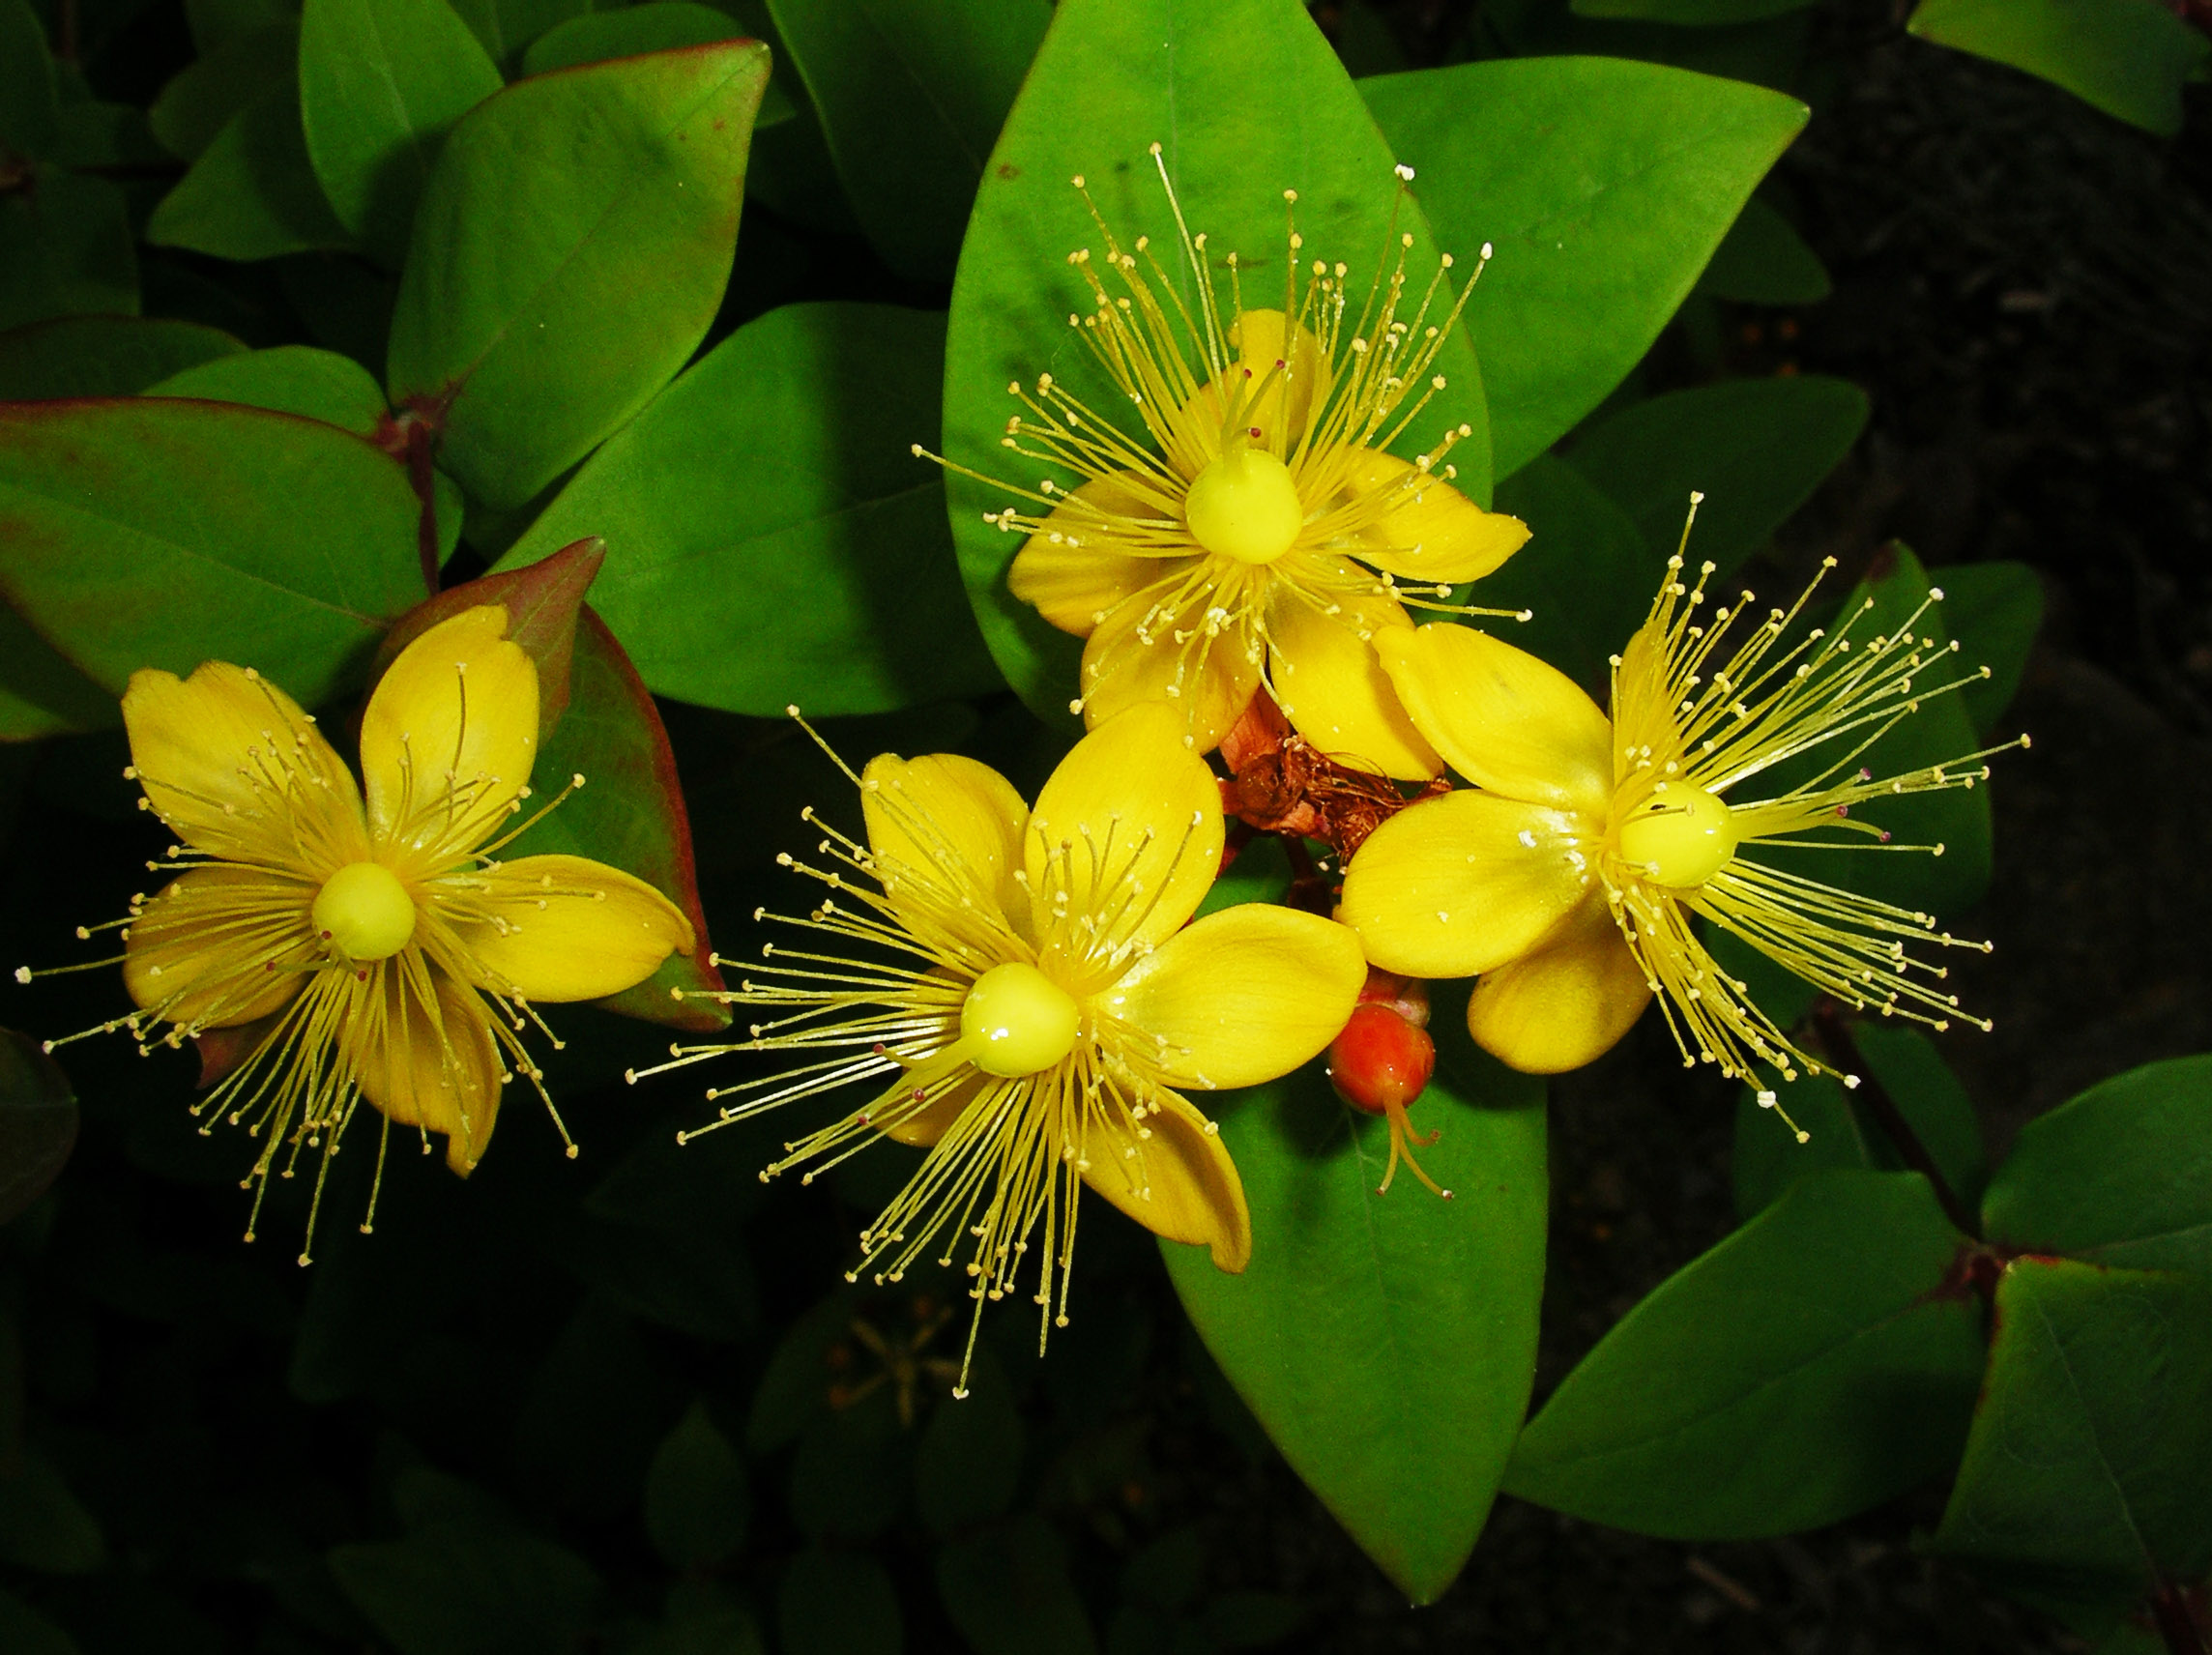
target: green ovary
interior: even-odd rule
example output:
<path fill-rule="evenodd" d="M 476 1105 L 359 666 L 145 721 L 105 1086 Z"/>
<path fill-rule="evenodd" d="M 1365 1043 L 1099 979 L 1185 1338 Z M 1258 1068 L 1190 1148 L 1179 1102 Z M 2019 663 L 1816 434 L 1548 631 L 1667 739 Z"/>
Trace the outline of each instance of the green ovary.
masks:
<path fill-rule="evenodd" d="M 977 1069 L 998 1077 L 1012 1078 L 1035 1073 L 1061 1061 L 1074 1047 L 1081 1016 L 1076 1002 L 1033 966 L 1011 961 L 989 970 L 976 979 L 962 1005 L 960 1046 Z"/>
<path fill-rule="evenodd" d="M 1723 868 L 1733 856 L 1739 837 L 1729 805 L 1717 796 L 1701 788 L 1677 783 L 1664 784 L 1619 827 L 1616 843 L 1621 859 L 1637 866 L 1644 879 L 1669 888 L 1687 889 L 1703 886 Z"/>
<path fill-rule="evenodd" d="M 1185 499 L 1185 521 L 1192 536 L 1204 549 L 1250 566 L 1272 564 L 1291 549 L 1304 522 L 1304 510 L 1288 465 L 1269 452 L 1237 444 L 1208 464 L 1192 482 Z"/>
<path fill-rule="evenodd" d="M 354 961 L 377 961 L 393 956 L 406 946 L 414 933 L 418 914 L 413 899 L 396 875 L 374 861 L 358 861 L 341 867 L 326 881 L 311 907 L 311 921 L 337 952 Z"/>

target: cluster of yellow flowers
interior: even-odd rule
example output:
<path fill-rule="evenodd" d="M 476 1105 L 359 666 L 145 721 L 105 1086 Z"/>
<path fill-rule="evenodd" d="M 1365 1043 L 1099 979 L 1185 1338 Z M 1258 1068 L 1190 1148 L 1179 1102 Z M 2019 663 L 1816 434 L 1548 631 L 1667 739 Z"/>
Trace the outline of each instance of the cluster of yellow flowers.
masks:
<path fill-rule="evenodd" d="M 1072 256 L 1091 305 L 1070 320 L 1134 423 L 1119 423 L 1050 374 L 1020 386 L 1004 446 L 1078 478 L 1044 481 L 985 520 L 1022 537 L 1010 589 L 1085 644 L 1075 707 L 1089 729 L 1029 805 L 998 772 L 960 756 L 877 757 L 859 773 L 865 841 L 824 828 L 816 862 L 782 859 L 820 887 L 804 913 L 768 915 L 798 938 L 764 945 L 724 999 L 762 1013 L 738 1041 L 675 1047 L 667 1069 L 733 1051 L 794 1054 L 795 1063 L 721 1089 L 718 1124 L 814 1096 L 863 1096 L 765 1172 L 827 1166 L 881 1137 L 927 1149 L 910 1183 L 861 1236 L 861 1267 L 893 1281 L 927 1252 L 964 1264 L 977 1305 L 1032 1281 L 1042 1331 L 1062 1321 L 1082 1191 L 1237 1271 L 1253 1247 L 1237 1169 L 1191 1092 L 1258 1085 L 1308 1062 L 1346 1028 L 1372 970 L 1412 979 L 1475 978 L 1465 1015 L 1475 1042 L 1517 1069 L 1556 1073 L 1606 1052 L 1656 997 L 1683 1057 L 1751 1082 L 1822 1069 L 1708 952 L 1698 922 L 1742 939 L 1845 1004 L 1944 1026 L 1957 1002 L 1910 943 L 1965 947 L 1931 918 L 1785 870 L 1759 849 L 1887 841 L 1857 806 L 1981 781 L 1986 754 L 1886 777 L 1861 768 L 1874 742 L 1925 700 L 1967 682 L 1912 616 L 1888 631 L 1865 626 L 1867 607 L 1820 629 L 1795 605 L 1714 602 L 1675 555 L 1645 622 L 1614 659 L 1610 714 L 1558 670 L 1477 627 L 1461 591 L 1517 551 L 1528 530 L 1462 494 L 1449 456 L 1463 424 L 1409 461 L 1390 452 L 1444 383 L 1436 364 L 1461 311 L 1443 269 L 1410 281 L 1405 235 L 1363 289 L 1290 234 L 1279 303 L 1247 305 L 1241 264 L 1189 231 L 1162 166 L 1180 244 L 1165 266 L 1145 238 Z M 202 1105 L 263 1137 L 255 1181 L 340 1133 L 363 1098 L 391 1121 L 444 1134 L 456 1171 L 480 1156 L 509 1073 L 539 1079 L 518 1037 L 537 1002 L 601 998 L 640 981 L 692 934 L 669 900 L 626 874 L 573 857 L 496 859 L 527 793 L 538 722 L 537 672 L 492 605 L 443 622 L 400 653 L 365 712 L 362 789 L 297 706 L 253 674 L 223 664 L 134 679 L 124 708 L 146 803 L 181 836 L 178 879 L 129 915 L 124 969 L 141 1042 L 247 1027 L 249 1056 Z M 1358 780 L 1372 819 L 1332 847 L 1347 861 L 1333 914 L 1248 904 L 1193 920 L 1223 862 L 1224 793 L 1207 757 L 1267 702 L 1322 765 Z M 1761 795 L 1755 778 L 1811 753 L 1794 781 Z M 1391 1093 L 1394 1157 L 1405 1137 L 1401 1089 Z"/>

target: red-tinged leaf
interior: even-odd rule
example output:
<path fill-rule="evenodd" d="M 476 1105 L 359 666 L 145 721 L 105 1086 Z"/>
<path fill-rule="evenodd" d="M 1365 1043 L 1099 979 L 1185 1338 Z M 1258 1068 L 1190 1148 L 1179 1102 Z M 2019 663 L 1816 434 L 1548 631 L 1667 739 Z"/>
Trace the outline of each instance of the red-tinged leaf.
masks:
<path fill-rule="evenodd" d="M 509 637 L 523 648 L 538 666 L 539 682 L 539 732 L 541 743 L 549 741 L 569 703 L 571 665 L 579 615 L 585 595 L 604 560 L 604 541 L 595 537 L 576 540 L 541 562 L 511 572 L 493 574 L 446 590 L 399 617 L 376 653 L 371 679 L 373 684 L 407 645 L 432 626 L 474 606 L 501 603 L 509 612 Z"/>
<path fill-rule="evenodd" d="M 676 902 L 691 921 L 697 942 L 693 955 L 669 959 L 651 979 L 601 1003 L 607 1009 L 686 1030 L 709 1031 L 728 1026 L 730 1014 L 716 1002 L 672 996 L 679 989 L 687 997 L 717 991 L 724 985 L 712 963 L 706 920 L 698 899 L 689 825 L 666 733 L 650 694 L 613 634 L 588 606 L 576 629 L 568 713 L 557 734 L 541 742 L 536 787 L 547 796 L 569 774 L 582 774 L 588 783 L 533 826 L 505 854 L 511 857 L 562 852 L 593 857 L 650 882 Z"/>

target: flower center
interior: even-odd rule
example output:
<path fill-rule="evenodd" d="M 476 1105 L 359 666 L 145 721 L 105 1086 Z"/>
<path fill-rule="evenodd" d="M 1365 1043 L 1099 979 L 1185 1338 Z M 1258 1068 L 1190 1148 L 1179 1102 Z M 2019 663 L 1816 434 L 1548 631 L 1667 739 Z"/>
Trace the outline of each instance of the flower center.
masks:
<path fill-rule="evenodd" d="M 1714 794 L 1694 786 L 1662 784 L 1649 799 L 1618 828 L 1617 854 L 1629 863 L 1640 864 L 1644 878 L 1666 887 L 1686 889 L 1703 886 L 1733 857 L 1739 839 L 1730 807 Z"/>
<path fill-rule="evenodd" d="M 326 882 L 311 906 L 311 921 L 340 953 L 353 961 L 383 960 L 400 951 L 412 940 L 417 918 L 415 902 L 395 874 L 374 861 L 358 861 L 342 866 Z"/>
<path fill-rule="evenodd" d="M 996 1077 L 1010 1078 L 1033 1074 L 1060 1061 L 1074 1048 L 1080 1012 L 1075 1001 L 1033 965 L 1011 961 L 989 970 L 975 982 L 961 1008 L 961 1043 L 976 1067 Z"/>
<path fill-rule="evenodd" d="M 1238 442 L 1203 468 L 1191 484 L 1185 498 L 1185 519 L 1191 535 L 1206 550 L 1253 566 L 1271 564 L 1289 551 L 1304 522 L 1304 510 L 1288 465 L 1266 450 Z"/>

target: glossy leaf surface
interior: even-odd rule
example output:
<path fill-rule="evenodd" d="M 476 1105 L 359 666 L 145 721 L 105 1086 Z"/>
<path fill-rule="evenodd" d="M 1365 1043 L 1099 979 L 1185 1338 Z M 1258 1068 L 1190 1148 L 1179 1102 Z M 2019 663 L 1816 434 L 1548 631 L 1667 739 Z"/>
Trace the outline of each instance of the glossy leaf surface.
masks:
<path fill-rule="evenodd" d="M 334 212 L 350 234 L 394 267 L 405 252 L 416 205 L 446 132 L 470 108 L 502 88 L 500 73 L 447 0 L 306 0 L 301 23 L 300 111 L 308 156 Z"/>
<path fill-rule="evenodd" d="M 1963 1442 L 1981 1369 L 1979 1316 L 1968 1292 L 1943 1290 L 1965 1239 L 1947 1222 L 1919 1176 L 1838 1171 L 1812 1176 L 1645 1297 L 1570 1374 L 1525 1431 L 1504 1483 L 1508 1493 L 1593 1522 L 1672 1538 L 1750 1538 L 1820 1525 L 1873 1505 L 1946 1466 Z"/>
<path fill-rule="evenodd" d="M 755 43 L 702 47 L 572 70 L 521 82 L 482 103 L 452 130 L 423 192 L 393 325 L 387 383 L 393 402 L 442 408 L 441 463 L 481 503 L 502 508 L 520 505 L 637 412 L 692 353 L 715 312 L 732 264 L 750 126 L 768 72 L 766 49 Z"/>
<path fill-rule="evenodd" d="M 533 75 L 612 59 L 714 44 L 741 38 L 749 32 L 727 13 L 688 0 L 650 0 L 615 11 L 591 13 L 564 21 L 531 44 L 523 58 L 524 73 Z M 767 124 L 770 94 L 766 94 L 756 129 Z"/>
<path fill-rule="evenodd" d="M 383 628 L 422 594 L 415 540 L 418 508 L 401 468 L 364 441 L 316 422 L 242 407 L 131 399 L 0 408 L 0 532 L 11 547 L 0 573 L 8 601 L 92 681 L 118 695 L 136 667 L 160 666 L 184 675 L 210 657 L 256 667 L 309 708 L 357 682 Z"/>
<path fill-rule="evenodd" d="M 2212 1057 L 2199 1056 L 2145 1064 L 2095 1087 L 2023 1126 L 2013 1152 L 1992 1180 L 1983 1207 L 1989 1236 L 2008 1246 L 2058 1253 L 2099 1263 L 2141 1269 L 2182 1270 L 2212 1279 Z"/>
<path fill-rule="evenodd" d="M 1493 61 L 1362 81 L 1359 88 L 1399 160 L 1416 167 L 1415 191 L 1444 246 L 1470 262 L 1486 242 L 1496 250 L 1468 308 L 1489 396 L 1496 476 L 1507 477 L 1580 422 L 1636 364 L 1689 292 L 1753 189 L 1803 126 L 1808 112 L 1799 102 L 1761 88 L 1651 64 L 1590 56 Z"/>
<path fill-rule="evenodd" d="M 1610 657 L 1619 652 L 1648 612 L 1663 562 L 1645 543 L 1635 523 L 1615 502 L 1566 460 L 1540 454 L 1499 483 L 1495 506 L 1528 525 L 1531 538 L 1505 566 L 1481 583 L 1474 600 L 1487 607 L 1529 612 L 1528 622 L 1485 617 L 1470 623 L 1561 668 L 1604 706 L 1609 698 Z"/>
<path fill-rule="evenodd" d="M 1772 305 L 1799 305 L 1819 303 L 1833 290 L 1828 273 L 1790 221 L 1763 200 L 1754 196 L 1745 206 L 1699 280 L 1698 291 L 1726 301 Z"/>
<path fill-rule="evenodd" d="M 2112 1596 L 2118 1608 L 2168 1580 L 2194 1580 L 2212 1565 L 2212 1283 L 2181 1275 L 2107 1268 L 2067 1260 L 2026 1257 L 2009 1264 L 1997 1288 L 1996 1328 L 1987 1381 L 1956 1485 L 1933 1544 L 1942 1553 L 1977 1561 L 2000 1582 L 2033 1602 Z"/>
<path fill-rule="evenodd" d="M 912 455 L 912 444 L 934 445 L 943 348 L 942 318 L 886 305 L 827 304 L 785 306 L 745 326 L 675 384 L 592 459 L 501 563 L 517 567 L 585 533 L 605 537 L 609 557 L 594 600 L 628 648 L 647 683 L 657 692 L 732 711 L 777 715 L 801 688 L 809 715 L 874 711 L 990 687 L 997 680 L 957 581 L 937 469 Z"/>
<path fill-rule="evenodd" d="M 348 245 L 350 238 L 317 180 L 302 128 L 297 65 L 289 63 L 224 125 L 147 221 L 148 242 L 244 262 Z"/>
<path fill-rule="evenodd" d="M 1625 509 L 1662 559 L 1679 543 L 1693 491 L 1704 494 L 1687 552 L 1693 566 L 1711 560 L 1724 575 L 1737 567 L 1796 509 L 1848 452 L 1865 425 L 1869 408 L 1863 392 L 1842 380 L 1806 375 L 1787 378 L 1733 380 L 1652 397 L 1601 420 L 1581 435 L 1568 455 L 1579 470 Z"/>
<path fill-rule="evenodd" d="M 1336 1100 L 1318 1064 L 1243 1095 L 1206 1099 L 1241 1175 L 1253 1220 L 1253 1260 L 1241 1276 L 1215 1271 L 1203 1249 L 1162 1243 L 1172 1278 L 1207 1347 L 1290 1463 L 1395 1584 L 1417 1602 L 1432 1601 L 1455 1578 L 1479 1533 L 1528 1403 L 1543 1268 L 1547 1196 L 1541 1084 L 1509 1072 L 1470 1048 L 1457 1004 L 1445 1002 L 1430 1028 L 1440 1046 L 1438 1075 L 1411 1112 L 1414 1127 L 1442 1134 L 1419 1161 L 1454 1198 L 1441 1202 L 1401 1169 L 1387 1195 L 1377 1195 L 1389 1150 L 1386 1124 Z"/>
<path fill-rule="evenodd" d="M 1271 273 L 1250 296 L 1274 288 L 1286 241 L 1284 189 L 1295 188 L 1304 256 L 1348 262 L 1353 289 L 1363 293 L 1396 225 L 1414 240 L 1407 255 L 1410 277 L 1424 284 L 1441 250 L 1415 204 L 1399 205 L 1391 154 L 1337 59 L 1295 0 L 1070 0 L 1062 5 L 985 170 L 954 286 L 946 375 L 946 454 L 955 462 L 1033 489 L 1039 468 L 1000 446 L 1013 403 L 1006 387 L 1049 369 L 1094 409 L 1113 408 L 1115 394 L 1070 333 L 1068 315 L 1092 305 L 1067 255 L 1085 247 L 1105 254 L 1097 224 L 1070 179 L 1080 174 L 1121 246 L 1148 234 L 1188 304 L 1195 290 L 1179 252 L 1174 220 L 1148 148 L 1156 141 L 1191 231 L 1207 234 L 1217 281 L 1231 249 Z M 1010 596 L 1004 577 L 1020 539 L 981 522 L 1012 500 L 1004 491 L 954 475 L 946 484 L 963 574 L 988 644 L 1008 681 L 1039 714 L 1065 724 L 1081 644 Z M 1411 427 L 1406 452 L 1465 421 L 1473 434 L 1453 450 L 1462 490 L 1489 500 L 1487 419 L 1471 344 L 1455 332 L 1438 365 L 1449 382 Z"/>
<path fill-rule="evenodd" d="M 2153 132 L 2170 137 L 2182 129 L 2182 85 L 2200 72 L 2212 44 L 2156 0 L 1923 0 L 1907 24 L 1922 39 L 1994 60 L 2052 81 L 2106 112 Z"/>
<path fill-rule="evenodd" d="M 820 119 L 838 176 L 870 242 L 891 267 L 914 279 L 949 279 L 984 164 L 1053 13 L 1047 0 L 768 0 L 775 23 Z"/>

